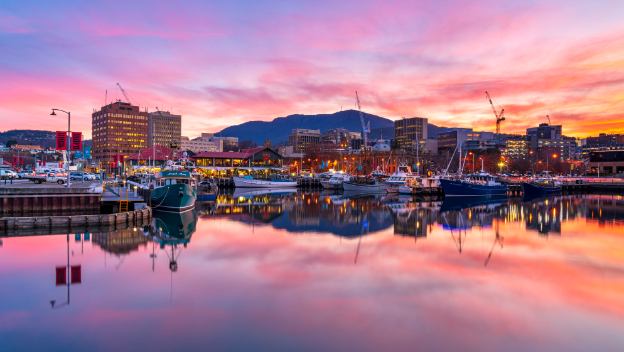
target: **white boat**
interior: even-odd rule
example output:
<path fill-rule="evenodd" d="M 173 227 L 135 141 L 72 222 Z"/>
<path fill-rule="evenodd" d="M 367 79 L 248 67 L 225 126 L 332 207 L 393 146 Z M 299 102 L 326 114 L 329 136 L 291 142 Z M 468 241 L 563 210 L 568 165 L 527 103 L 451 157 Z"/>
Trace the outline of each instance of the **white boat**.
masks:
<path fill-rule="evenodd" d="M 386 193 L 386 186 L 384 183 L 380 182 L 373 178 L 363 178 L 353 177 L 351 180 L 343 182 L 343 188 L 345 192 L 362 193 L 368 193 L 366 194 L 375 193 Z"/>
<path fill-rule="evenodd" d="M 269 180 L 259 179 L 255 179 L 251 176 L 239 177 L 234 176 L 233 179 L 236 188 L 297 188 L 297 182 L 288 179 L 284 179 L 276 178 Z"/>
<path fill-rule="evenodd" d="M 386 185 L 388 193 L 399 193 L 402 186 L 405 192 L 405 187 L 409 184 L 419 183 L 420 176 L 412 173 L 410 167 L 406 165 L 400 165 L 394 173 L 384 181 Z"/>
<path fill-rule="evenodd" d="M 343 173 L 336 173 L 328 179 L 322 180 L 321 181 L 321 185 L 322 185 L 324 189 L 343 189 L 343 183 L 350 180 L 351 176 L 347 174 Z"/>
<path fill-rule="evenodd" d="M 422 178 L 408 179 L 405 184 L 398 187 L 398 194 L 419 195 L 432 195 L 440 193 L 440 185 L 439 178 L 435 177 L 424 177 Z"/>

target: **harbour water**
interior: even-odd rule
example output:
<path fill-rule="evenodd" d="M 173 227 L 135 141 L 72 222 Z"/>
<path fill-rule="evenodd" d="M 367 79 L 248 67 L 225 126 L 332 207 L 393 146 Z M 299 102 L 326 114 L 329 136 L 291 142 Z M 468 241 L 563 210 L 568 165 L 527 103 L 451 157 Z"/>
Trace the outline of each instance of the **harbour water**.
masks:
<path fill-rule="evenodd" d="M 579 351 L 620 351 L 624 341 L 624 196 L 576 195 L 530 200 L 516 199 L 486 204 L 459 202 L 418 201 L 409 197 L 387 196 L 351 197 L 316 193 L 258 192 L 219 196 L 216 203 L 203 204 L 185 215 L 157 214 L 151 225 L 106 233 L 73 233 L 0 238 L 0 350 L 95 351 L 130 350 L 436 350 L 515 351 L 538 350 Z"/>

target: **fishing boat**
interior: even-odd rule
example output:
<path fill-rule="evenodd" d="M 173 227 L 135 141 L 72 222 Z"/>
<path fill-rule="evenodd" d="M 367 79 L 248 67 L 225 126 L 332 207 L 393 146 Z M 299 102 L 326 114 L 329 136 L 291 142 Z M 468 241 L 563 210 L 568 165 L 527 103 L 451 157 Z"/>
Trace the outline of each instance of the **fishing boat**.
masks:
<path fill-rule="evenodd" d="M 523 192 L 525 197 L 538 197 L 543 196 L 560 194 L 562 190 L 562 186 L 560 182 L 551 177 L 541 177 L 533 179 L 529 182 L 522 182 Z"/>
<path fill-rule="evenodd" d="M 322 179 L 320 182 L 324 189 L 330 189 L 332 190 L 343 189 L 343 184 L 345 181 L 349 181 L 352 177 L 348 174 L 344 173 L 335 173 L 328 179 Z"/>
<path fill-rule="evenodd" d="M 370 194 L 373 193 L 386 193 L 386 185 L 374 178 L 368 177 L 353 177 L 348 181 L 343 182 L 343 188 L 345 192 L 362 193 Z"/>
<path fill-rule="evenodd" d="M 274 177 L 270 179 L 257 179 L 252 177 L 248 175 L 243 177 L 232 177 L 236 188 L 293 188 L 297 187 L 297 182 L 287 178 L 279 177 Z"/>
<path fill-rule="evenodd" d="M 437 195 L 441 193 L 440 184 L 439 178 L 435 177 L 422 177 L 420 178 L 410 179 L 403 185 L 399 186 L 398 191 L 399 194 L 412 195 Z"/>
<path fill-rule="evenodd" d="M 155 179 L 150 188 L 152 188 L 150 195 L 151 206 L 154 210 L 165 211 L 180 212 L 187 211 L 193 208 L 197 199 L 197 195 L 193 179 L 189 171 L 175 170 L 164 170 L 157 174 Z"/>
<path fill-rule="evenodd" d="M 396 171 L 387 178 L 384 182 L 388 193 L 400 193 L 400 188 L 408 185 L 406 184 L 417 184 L 420 178 L 418 175 L 412 173 L 411 168 L 406 165 L 399 165 Z M 405 191 L 405 188 L 402 189 Z"/>
<path fill-rule="evenodd" d="M 507 196 L 507 186 L 499 182 L 491 175 L 485 172 L 481 172 L 479 173 L 471 174 L 458 178 L 443 178 L 439 180 L 445 197 L 487 197 L 491 198 Z"/>

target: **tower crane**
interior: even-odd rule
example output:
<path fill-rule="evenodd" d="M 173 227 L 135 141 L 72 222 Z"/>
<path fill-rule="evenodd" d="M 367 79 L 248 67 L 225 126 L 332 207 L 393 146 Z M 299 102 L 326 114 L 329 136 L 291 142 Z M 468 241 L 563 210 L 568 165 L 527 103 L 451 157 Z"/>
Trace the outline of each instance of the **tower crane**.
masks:
<path fill-rule="evenodd" d="M 131 102 L 126 92 L 120 84 L 120 83 L 117 82 L 116 84 L 119 88 L 125 98 L 127 102 L 131 104 Z"/>
<path fill-rule="evenodd" d="M 362 114 L 359 98 L 357 91 L 355 91 L 356 99 L 357 106 L 359 114 L 362 130 L 362 136 L 364 147 L 365 148 L 367 147 L 368 143 L 368 133 L 370 133 L 370 121 L 367 125 L 365 122 L 363 112 Z"/>
<path fill-rule="evenodd" d="M 505 117 L 503 116 L 504 110 L 504 108 L 501 108 L 500 112 L 497 112 L 497 111 L 488 92 L 489 91 L 485 91 L 486 97 L 488 100 L 492 108 L 492 110 L 496 118 L 496 134 L 500 134 L 500 126 L 501 122 L 505 120 Z"/>

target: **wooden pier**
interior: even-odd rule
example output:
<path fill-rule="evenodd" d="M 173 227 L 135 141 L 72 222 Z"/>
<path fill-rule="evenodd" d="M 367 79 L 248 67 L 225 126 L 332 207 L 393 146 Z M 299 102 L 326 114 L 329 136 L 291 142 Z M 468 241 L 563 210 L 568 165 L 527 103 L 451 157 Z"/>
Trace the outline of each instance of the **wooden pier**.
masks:
<path fill-rule="evenodd" d="M 4 217 L 0 218 L 0 237 L 20 236 L 32 234 L 52 233 L 83 232 L 86 230 L 100 229 L 115 230 L 119 228 L 125 228 L 129 226 L 140 226 L 147 225 L 151 218 L 152 212 L 150 207 L 145 208 L 128 212 L 108 214 L 75 215 L 63 216 L 45 216 L 23 217 Z"/>

